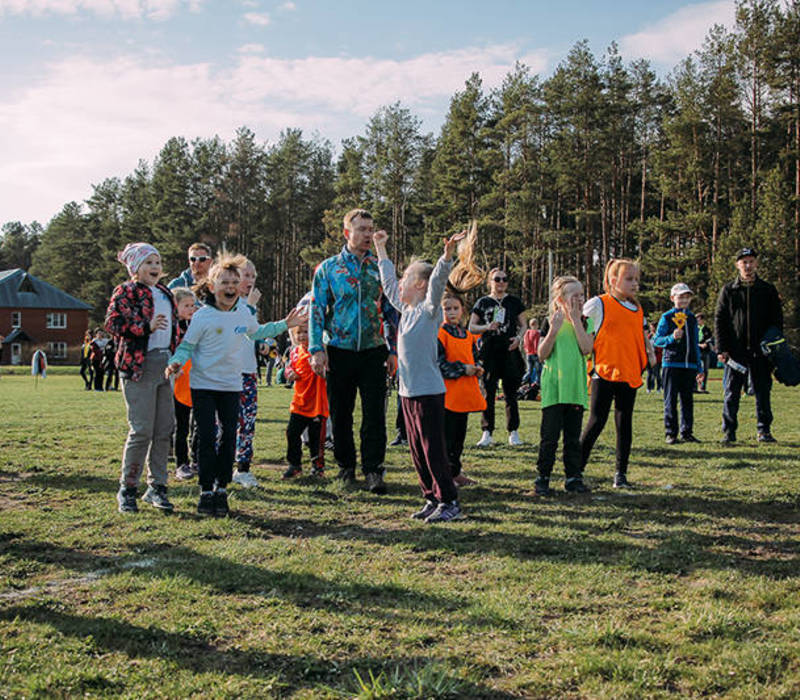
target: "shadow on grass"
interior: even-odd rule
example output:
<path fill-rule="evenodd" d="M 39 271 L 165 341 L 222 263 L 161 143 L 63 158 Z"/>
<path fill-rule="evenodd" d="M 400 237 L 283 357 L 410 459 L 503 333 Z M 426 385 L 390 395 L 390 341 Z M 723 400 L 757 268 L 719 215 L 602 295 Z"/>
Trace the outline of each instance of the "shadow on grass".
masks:
<path fill-rule="evenodd" d="M 493 614 L 487 618 L 470 608 L 470 604 L 458 594 L 442 595 L 416 590 L 392 583 L 373 584 L 356 581 L 341 582 L 302 572 L 273 571 L 264 567 L 234 562 L 226 558 L 208 555 L 186 547 L 161 545 L 142 550 L 136 559 L 96 554 L 61 546 L 11 537 L 0 541 L 0 555 L 58 565 L 88 575 L 110 575 L 126 572 L 143 579 L 171 578 L 181 576 L 219 592 L 280 598 L 301 608 L 322 609 L 335 613 L 367 614 L 371 617 L 396 622 L 402 619 L 415 619 L 425 611 L 447 612 L 464 615 L 459 621 L 478 628 L 514 627 L 516 623 Z M 151 560 L 143 566 L 142 558 Z"/>
<path fill-rule="evenodd" d="M 103 652 L 123 653 L 132 658 L 156 659 L 170 662 L 195 673 L 214 672 L 242 677 L 271 678 L 276 676 L 291 689 L 310 688 L 324 684 L 345 692 L 355 692 L 355 670 L 365 677 L 370 669 L 376 677 L 382 672 L 390 673 L 399 666 L 425 667 L 435 660 L 428 657 L 379 657 L 369 656 L 350 658 L 345 662 L 322 658 L 311 654 L 295 655 L 223 647 L 204 637 L 201 632 L 192 633 L 170 632 L 152 625 L 145 627 L 115 618 L 91 617 L 70 613 L 46 603 L 13 606 L 0 611 L 0 619 L 50 626 L 65 636 L 80 639 L 91 638 L 91 642 Z M 487 698 L 510 698 L 515 697 L 453 675 L 452 679 L 462 697 Z M 449 665 L 458 665 L 459 659 L 452 659 Z"/>

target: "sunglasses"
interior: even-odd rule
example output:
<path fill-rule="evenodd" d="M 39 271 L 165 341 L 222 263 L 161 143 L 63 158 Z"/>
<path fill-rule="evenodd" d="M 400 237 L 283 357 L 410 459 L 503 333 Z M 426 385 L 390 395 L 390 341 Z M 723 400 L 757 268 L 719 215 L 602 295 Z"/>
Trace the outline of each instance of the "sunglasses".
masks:
<path fill-rule="evenodd" d="M 494 282 L 505 282 L 509 279 L 505 276 L 495 276 L 492 278 Z"/>
<path fill-rule="evenodd" d="M 190 262 L 204 262 L 210 259 L 209 256 L 190 256 L 189 259 Z"/>

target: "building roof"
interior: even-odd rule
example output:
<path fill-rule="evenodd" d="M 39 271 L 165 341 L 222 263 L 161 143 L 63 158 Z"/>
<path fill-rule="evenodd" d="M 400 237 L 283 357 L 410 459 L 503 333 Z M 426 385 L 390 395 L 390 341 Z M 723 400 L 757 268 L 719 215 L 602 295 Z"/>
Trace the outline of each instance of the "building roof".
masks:
<path fill-rule="evenodd" d="M 4 338 L 3 343 L 5 345 L 13 342 L 22 343 L 34 343 L 35 341 L 32 337 L 21 328 L 15 329 Z"/>
<path fill-rule="evenodd" d="M 8 270 L 0 271 L 0 308 L 35 308 L 65 310 L 90 310 L 90 306 L 75 297 L 32 275 L 19 268 Z"/>

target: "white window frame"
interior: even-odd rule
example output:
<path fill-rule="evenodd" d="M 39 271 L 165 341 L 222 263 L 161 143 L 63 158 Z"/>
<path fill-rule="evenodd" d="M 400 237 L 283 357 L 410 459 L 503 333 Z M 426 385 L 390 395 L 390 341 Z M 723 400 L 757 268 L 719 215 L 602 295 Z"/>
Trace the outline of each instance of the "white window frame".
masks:
<path fill-rule="evenodd" d="M 67 314 L 62 312 L 51 312 L 46 314 L 46 329 L 67 329 Z"/>
<path fill-rule="evenodd" d="M 49 356 L 53 359 L 67 359 L 67 343 L 63 341 L 49 341 Z"/>
<path fill-rule="evenodd" d="M 22 324 L 22 316 L 21 311 L 11 311 L 11 325 L 12 329 L 16 329 L 21 328 Z"/>

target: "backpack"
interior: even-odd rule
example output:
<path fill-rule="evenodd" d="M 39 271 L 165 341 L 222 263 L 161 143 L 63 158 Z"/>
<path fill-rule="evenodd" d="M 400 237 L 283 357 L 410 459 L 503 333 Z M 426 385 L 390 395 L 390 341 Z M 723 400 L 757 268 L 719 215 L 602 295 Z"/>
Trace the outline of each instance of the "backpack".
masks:
<path fill-rule="evenodd" d="M 771 326 L 767 331 L 760 343 L 762 351 L 769 361 L 772 367 L 774 375 L 777 381 L 787 386 L 795 386 L 800 384 L 800 362 L 794 355 L 787 341 L 778 328 Z"/>

